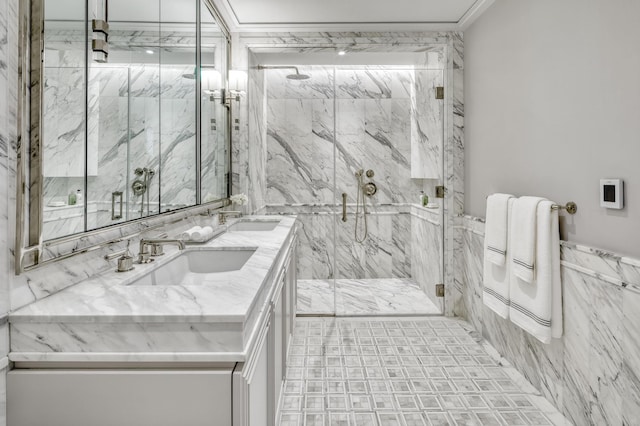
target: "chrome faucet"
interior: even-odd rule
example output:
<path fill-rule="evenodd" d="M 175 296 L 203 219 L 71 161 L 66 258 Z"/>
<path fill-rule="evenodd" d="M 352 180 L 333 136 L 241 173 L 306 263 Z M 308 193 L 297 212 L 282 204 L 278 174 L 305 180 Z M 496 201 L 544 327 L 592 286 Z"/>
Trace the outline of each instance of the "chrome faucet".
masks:
<path fill-rule="evenodd" d="M 152 256 L 159 256 L 163 254 L 163 246 L 168 244 L 175 245 L 181 250 L 185 250 L 185 245 L 183 241 L 178 239 L 141 239 L 140 242 L 138 258 L 138 263 L 142 264 L 145 263 L 150 263 L 153 259 L 149 258 Z M 147 247 L 151 247 L 151 251 L 147 251 Z"/>
<path fill-rule="evenodd" d="M 222 211 L 220 212 L 219 213 L 219 218 L 218 223 L 222 225 L 226 223 L 226 220 L 228 216 L 241 217 L 243 212 L 239 211 Z"/>

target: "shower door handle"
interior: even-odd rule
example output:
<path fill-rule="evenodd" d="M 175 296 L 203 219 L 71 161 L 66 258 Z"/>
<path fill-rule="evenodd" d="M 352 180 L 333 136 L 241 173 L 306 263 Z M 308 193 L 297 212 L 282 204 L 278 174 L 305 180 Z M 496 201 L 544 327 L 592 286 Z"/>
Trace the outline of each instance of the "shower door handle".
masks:
<path fill-rule="evenodd" d="M 342 221 L 345 222 L 347 221 L 347 208 L 346 203 L 347 195 L 346 193 L 342 193 Z"/>

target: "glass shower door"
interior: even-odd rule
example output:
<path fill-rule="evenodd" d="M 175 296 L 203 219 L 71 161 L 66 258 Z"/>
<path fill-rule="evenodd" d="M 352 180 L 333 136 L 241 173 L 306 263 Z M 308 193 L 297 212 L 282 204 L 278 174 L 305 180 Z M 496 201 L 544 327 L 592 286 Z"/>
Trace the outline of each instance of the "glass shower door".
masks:
<path fill-rule="evenodd" d="M 442 262 L 443 200 L 435 198 L 436 185 L 443 185 L 443 133 L 444 101 L 436 98 L 436 88 L 443 85 L 443 69 L 427 69 L 411 66 L 386 66 L 337 67 L 335 77 L 335 149 L 335 183 L 337 196 L 335 254 L 335 285 L 336 315 L 416 315 L 441 313 L 440 299 L 436 298 L 436 284 L 443 283 Z M 346 222 L 342 216 L 341 197 L 344 192 L 347 202 Z M 421 206 L 421 194 L 429 196 L 429 206 Z"/>
<path fill-rule="evenodd" d="M 257 159 L 266 154 L 266 198 L 267 214 L 296 214 L 302 226 L 299 234 L 298 263 L 298 315 L 344 315 L 439 314 L 435 285 L 442 283 L 443 203 L 434 197 L 437 186 L 443 183 L 443 131 L 444 101 L 436 98 L 436 88 L 443 85 L 443 68 L 430 69 L 413 66 L 296 66 L 270 66 L 253 62 L 250 66 L 249 82 L 252 110 L 250 127 L 255 129 L 256 142 L 249 144 L 249 157 Z M 257 149 L 264 124 L 268 148 L 265 153 Z M 422 193 L 430 197 L 430 205 L 422 207 L 420 197 Z M 308 79 L 287 78 L 296 72 L 307 75 Z M 259 183 L 259 174 L 249 170 L 250 178 Z M 260 93 L 266 97 L 266 102 L 261 102 Z M 266 123 L 259 121 L 266 115 Z"/>
<path fill-rule="evenodd" d="M 256 148 L 259 142 L 249 144 L 249 157 L 256 158 L 266 154 L 266 196 L 267 213 L 297 215 L 300 225 L 298 255 L 298 315 L 335 315 L 334 279 L 335 275 L 335 216 L 336 198 L 334 180 L 335 163 L 334 128 L 334 66 L 298 66 L 298 72 L 311 77 L 305 80 L 287 78 L 296 74 L 295 68 L 272 68 L 268 65 L 259 70 L 256 64 L 250 64 L 249 85 L 249 97 L 263 92 L 266 99 L 264 103 L 257 99 L 249 99 L 250 104 L 255 105 L 255 113 L 251 114 L 250 127 L 257 129 L 256 138 L 261 137 L 260 130 L 266 123 L 267 149 L 265 154 Z M 263 124 L 258 117 L 267 115 L 267 122 Z M 250 178 L 260 181 L 259 173 L 254 178 L 250 169 Z"/>

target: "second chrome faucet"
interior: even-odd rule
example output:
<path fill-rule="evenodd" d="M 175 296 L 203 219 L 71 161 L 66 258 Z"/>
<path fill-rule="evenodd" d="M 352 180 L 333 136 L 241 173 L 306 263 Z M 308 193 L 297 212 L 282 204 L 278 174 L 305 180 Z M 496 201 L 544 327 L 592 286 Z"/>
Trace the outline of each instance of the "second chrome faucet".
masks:
<path fill-rule="evenodd" d="M 145 263 L 149 263 L 153 260 L 151 257 L 160 256 L 164 254 L 163 249 L 163 245 L 176 245 L 180 250 L 184 250 L 185 246 L 184 241 L 177 239 L 141 239 L 140 241 L 138 259 L 138 263 L 142 264 Z"/>

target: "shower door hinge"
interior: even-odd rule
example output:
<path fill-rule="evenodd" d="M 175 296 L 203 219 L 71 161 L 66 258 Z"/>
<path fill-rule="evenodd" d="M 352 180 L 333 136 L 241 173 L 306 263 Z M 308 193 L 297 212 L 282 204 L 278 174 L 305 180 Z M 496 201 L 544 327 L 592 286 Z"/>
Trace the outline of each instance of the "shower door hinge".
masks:
<path fill-rule="evenodd" d="M 436 290 L 436 297 L 444 297 L 445 295 L 445 293 L 444 284 L 436 284 L 435 288 Z"/>
<path fill-rule="evenodd" d="M 445 197 L 446 189 L 444 186 L 440 185 L 441 186 L 436 186 L 435 189 L 436 198 L 443 198 Z"/>
<path fill-rule="evenodd" d="M 442 86 L 437 86 L 436 89 L 436 99 L 440 100 L 444 99 L 444 87 Z"/>

